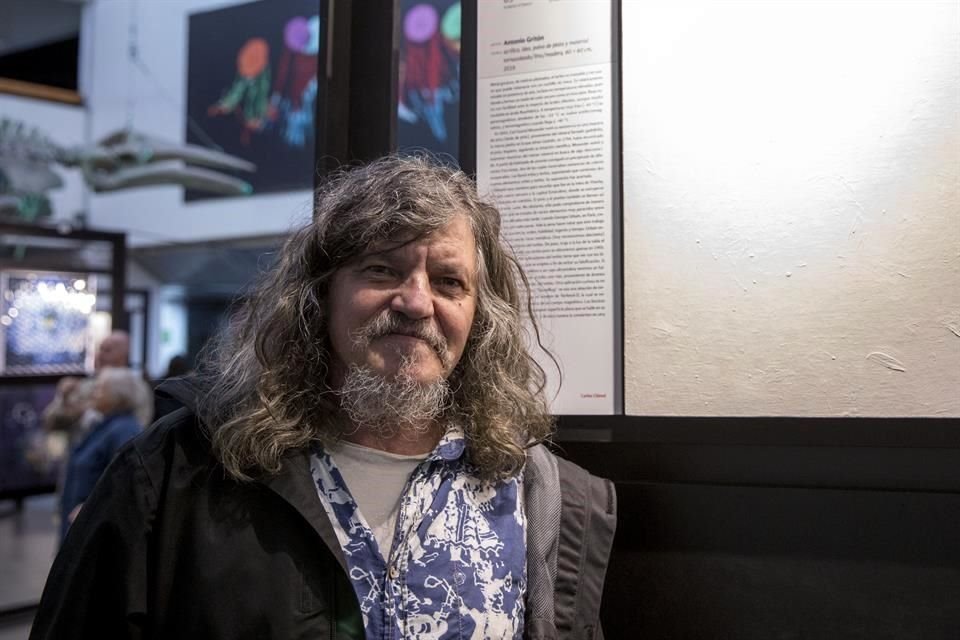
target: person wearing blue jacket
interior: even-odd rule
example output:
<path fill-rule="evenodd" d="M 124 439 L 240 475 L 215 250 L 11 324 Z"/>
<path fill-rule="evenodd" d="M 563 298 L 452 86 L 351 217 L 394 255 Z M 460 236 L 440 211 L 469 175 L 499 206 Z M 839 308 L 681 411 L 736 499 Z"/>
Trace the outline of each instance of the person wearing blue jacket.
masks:
<path fill-rule="evenodd" d="M 92 407 L 104 417 L 74 446 L 69 458 L 60 506 L 60 526 L 61 542 L 65 537 L 70 525 L 110 462 L 122 446 L 142 431 L 143 426 L 137 417 L 138 411 L 151 394 L 139 373 L 127 368 L 108 368 L 101 371 L 96 378 L 92 394 Z"/>

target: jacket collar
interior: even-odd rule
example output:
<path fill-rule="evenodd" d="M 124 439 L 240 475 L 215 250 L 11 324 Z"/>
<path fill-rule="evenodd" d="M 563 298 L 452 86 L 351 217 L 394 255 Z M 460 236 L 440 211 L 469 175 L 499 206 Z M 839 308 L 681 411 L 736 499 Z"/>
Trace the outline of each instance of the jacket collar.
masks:
<path fill-rule="evenodd" d="M 155 395 L 163 399 L 168 400 L 180 406 L 186 407 L 193 413 L 197 413 L 198 395 L 202 393 L 196 377 L 193 373 L 186 376 L 166 379 L 159 384 L 155 390 Z"/>
<path fill-rule="evenodd" d="M 291 505 L 311 526 L 321 538 L 347 574 L 349 570 L 334 529 L 321 503 L 309 469 L 309 457 L 307 451 L 295 451 L 285 455 L 281 462 L 281 468 L 279 472 L 261 480 L 263 484 Z"/>
<path fill-rule="evenodd" d="M 259 481 L 292 506 L 310 525 L 317 533 L 343 568 L 348 573 L 347 565 L 333 527 L 320 501 L 310 473 L 308 452 L 304 451 L 290 451 L 282 458 L 280 471 L 276 474 L 265 477 Z M 171 401 L 187 408 L 195 414 L 201 389 L 195 376 L 190 375 L 185 377 L 168 379 L 159 385 L 156 390 L 157 396 Z"/>

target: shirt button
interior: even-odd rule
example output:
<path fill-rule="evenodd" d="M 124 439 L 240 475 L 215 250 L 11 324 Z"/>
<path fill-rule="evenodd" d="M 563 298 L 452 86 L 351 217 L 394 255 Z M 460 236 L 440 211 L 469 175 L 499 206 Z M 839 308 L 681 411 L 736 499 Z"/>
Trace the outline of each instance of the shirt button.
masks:
<path fill-rule="evenodd" d="M 399 571 L 396 565 L 391 565 L 388 570 L 388 577 L 392 580 L 396 580 L 399 575 Z"/>
<path fill-rule="evenodd" d="M 459 586 L 464 584 L 466 577 L 464 573 L 460 571 L 456 571 L 454 574 L 454 578 L 455 584 Z"/>

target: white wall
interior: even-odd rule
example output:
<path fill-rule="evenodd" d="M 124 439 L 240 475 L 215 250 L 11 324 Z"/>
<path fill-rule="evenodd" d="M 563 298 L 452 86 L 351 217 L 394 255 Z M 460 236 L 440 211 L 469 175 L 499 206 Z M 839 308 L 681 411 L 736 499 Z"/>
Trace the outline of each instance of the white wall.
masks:
<path fill-rule="evenodd" d="M 626 407 L 632 415 L 960 416 L 960 2 L 737 2 L 682 4 L 625 0 L 623 4 L 623 65 Z"/>
<path fill-rule="evenodd" d="M 164 330 L 162 307 L 166 287 L 151 274 L 146 271 L 130 259 L 127 264 L 127 289 L 139 289 L 147 291 L 149 298 L 149 307 L 146 319 L 147 329 L 147 351 L 144 355 L 144 368 L 151 377 L 159 377 L 164 371 L 169 358 L 164 360 L 163 342 Z"/>
<path fill-rule="evenodd" d="M 170 361 L 174 356 L 187 354 L 188 348 L 188 314 L 181 290 L 176 286 L 167 286 L 161 288 L 158 296 L 155 300 L 158 313 L 158 339 L 156 343 L 156 367 L 152 370 L 157 378 L 165 374 Z"/>
<path fill-rule="evenodd" d="M 81 59 L 82 92 L 88 101 L 92 119 L 91 126 L 93 139 L 98 139 L 130 123 L 137 131 L 182 143 L 185 138 L 187 43 L 188 14 L 242 3 L 222 0 L 95 0 L 86 5 L 82 35 L 84 43 Z M 310 191 L 184 203 L 180 187 L 159 187 L 93 196 L 91 200 L 91 225 L 103 229 L 126 230 L 130 246 L 135 246 L 284 233 L 293 225 L 308 220 L 311 202 Z M 131 25 L 135 25 L 139 55 L 146 71 L 132 64 L 128 55 Z"/>
<path fill-rule="evenodd" d="M 30 127 L 37 129 L 58 145 L 66 147 L 83 144 L 84 140 L 84 126 L 86 114 L 84 108 L 5 94 L 0 94 L 0 119 L 6 118 L 24 123 Z M 85 188 L 82 176 L 78 170 L 54 166 L 54 170 L 60 175 L 64 182 L 63 186 L 49 193 L 55 219 L 69 219 L 84 208 L 84 198 Z"/>

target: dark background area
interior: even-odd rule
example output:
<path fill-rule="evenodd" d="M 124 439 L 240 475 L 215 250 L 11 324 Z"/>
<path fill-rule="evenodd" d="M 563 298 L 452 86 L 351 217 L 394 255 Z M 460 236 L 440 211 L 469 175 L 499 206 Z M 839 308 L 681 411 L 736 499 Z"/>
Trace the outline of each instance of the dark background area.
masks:
<path fill-rule="evenodd" d="M 79 37 L 68 38 L 0 56 L 0 77 L 40 84 L 76 91 L 78 78 Z"/>
<path fill-rule="evenodd" d="M 0 387 L 0 486 L 0 497 L 18 497 L 25 494 L 53 491 L 60 467 L 47 464 L 42 458 L 44 430 L 42 423 L 42 412 L 54 397 L 56 383 L 37 384 Z"/>
<path fill-rule="evenodd" d="M 876 419 L 577 417 L 561 417 L 557 446 L 560 453 L 599 475 L 614 479 L 618 494 L 618 527 L 607 577 L 602 614 L 607 639 L 660 638 L 815 638 L 956 639 L 960 632 L 960 419 Z"/>

